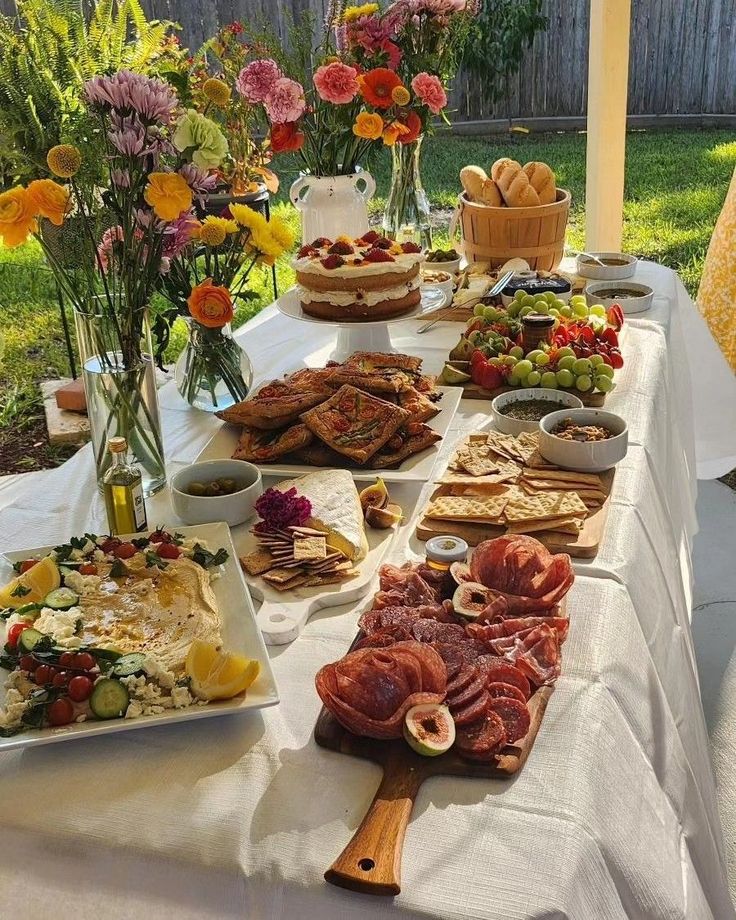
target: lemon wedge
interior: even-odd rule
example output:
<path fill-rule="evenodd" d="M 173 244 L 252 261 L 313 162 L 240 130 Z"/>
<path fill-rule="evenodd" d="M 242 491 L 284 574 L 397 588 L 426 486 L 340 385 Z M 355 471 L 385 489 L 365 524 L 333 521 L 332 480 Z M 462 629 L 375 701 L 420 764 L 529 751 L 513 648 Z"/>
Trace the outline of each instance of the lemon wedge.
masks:
<path fill-rule="evenodd" d="M 228 699 L 246 691 L 257 678 L 260 670 L 260 662 L 236 654 L 219 651 L 214 644 L 200 640 L 195 640 L 190 647 L 186 660 L 185 667 L 186 674 L 190 678 L 191 690 L 198 697 L 205 700 Z"/>
<path fill-rule="evenodd" d="M 60 586 L 61 578 L 58 567 L 53 559 L 47 556 L 42 559 L 35 565 L 0 589 L 0 608 L 17 608 L 30 603 L 40 603 L 51 591 L 55 590 Z"/>

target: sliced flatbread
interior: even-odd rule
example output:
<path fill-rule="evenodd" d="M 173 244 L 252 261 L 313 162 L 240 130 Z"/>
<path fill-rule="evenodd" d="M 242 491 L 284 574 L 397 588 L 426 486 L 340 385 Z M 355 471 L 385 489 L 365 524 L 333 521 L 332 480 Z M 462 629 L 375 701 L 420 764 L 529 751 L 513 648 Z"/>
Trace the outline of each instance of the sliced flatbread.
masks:
<path fill-rule="evenodd" d="M 480 497 L 458 496 L 439 496 L 432 501 L 426 511 L 425 516 L 432 519 L 500 523 L 508 499 L 507 495 L 501 495 Z"/>
<path fill-rule="evenodd" d="M 575 516 L 587 517 L 587 508 L 583 501 L 573 492 L 547 492 L 532 496 L 521 493 L 510 498 L 505 506 L 504 513 L 507 522 L 539 521 L 562 517 Z"/>

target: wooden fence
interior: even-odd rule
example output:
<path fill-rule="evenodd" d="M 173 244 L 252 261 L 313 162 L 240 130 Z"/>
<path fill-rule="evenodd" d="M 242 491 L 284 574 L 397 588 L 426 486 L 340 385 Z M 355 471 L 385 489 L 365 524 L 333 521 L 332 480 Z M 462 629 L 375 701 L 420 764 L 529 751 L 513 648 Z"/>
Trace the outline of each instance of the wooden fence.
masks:
<path fill-rule="evenodd" d="M 629 115 L 669 115 L 736 114 L 736 0 L 632 0 Z M 529 118 L 575 118 L 585 114 L 586 94 L 589 9 L 590 0 L 545 0 L 544 12 L 548 19 L 548 29 L 537 36 L 518 74 L 511 79 L 509 98 L 489 107 L 482 99 L 477 80 L 465 74 L 457 76 L 451 100 L 456 122 L 512 117 Z M 248 22 L 265 16 L 284 34 L 287 12 L 294 15 L 309 7 L 320 21 L 328 0 L 141 0 L 149 16 L 174 20 L 182 24 L 182 42 L 195 49 L 221 25 L 239 19 Z M 0 11 L 13 12 L 15 0 L 0 0 Z"/>

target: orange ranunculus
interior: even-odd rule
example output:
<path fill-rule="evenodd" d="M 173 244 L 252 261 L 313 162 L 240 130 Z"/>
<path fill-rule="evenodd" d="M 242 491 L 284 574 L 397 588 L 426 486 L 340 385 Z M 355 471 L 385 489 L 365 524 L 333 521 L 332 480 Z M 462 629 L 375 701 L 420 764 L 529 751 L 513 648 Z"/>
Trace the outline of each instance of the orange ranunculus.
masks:
<path fill-rule="evenodd" d="M 363 98 L 371 105 L 377 108 L 388 108 L 393 104 L 392 93 L 395 88 L 402 85 L 400 79 L 395 72 L 386 68 L 376 68 L 359 76 L 358 81 Z"/>
<path fill-rule="evenodd" d="M 285 152 L 291 152 L 299 150 L 304 144 L 304 133 L 298 129 L 296 121 L 280 124 L 275 124 L 271 126 L 270 137 L 271 148 L 274 154 Z"/>
<path fill-rule="evenodd" d="M 174 221 L 184 212 L 191 208 L 193 199 L 192 190 L 183 177 L 177 173 L 170 173 L 156 172 L 150 174 L 144 193 L 145 200 L 153 209 L 158 218 L 165 221 Z"/>
<path fill-rule="evenodd" d="M 194 320 L 209 328 L 221 328 L 232 320 L 234 313 L 232 299 L 229 291 L 226 287 L 213 285 L 212 279 L 208 278 L 192 289 L 191 293 L 187 301 L 190 313 Z"/>
<path fill-rule="evenodd" d="M 408 134 L 409 129 L 399 121 L 393 121 L 384 128 L 383 135 L 383 143 L 388 146 L 393 146 L 403 135 Z"/>
<path fill-rule="evenodd" d="M 0 237 L 5 245 L 12 248 L 25 242 L 30 234 L 38 229 L 35 218 L 33 205 L 26 189 L 21 186 L 17 186 L 0 194 Z"/>
<path fill-rule="evenodd" d="M 397 138 L 399 143 L 406 144 L 414 142 L 422 132 L 422 121 L 418 114 L 414 112 L 410 112 L 406 118 L 404 124 L 408 132 L 401 135 Z"/>
<path fill-rule="evenodd" d="M 375 113 L 361 112 L 357 116 L 352 128 L 353 133 L 358 137 L 370 140 L 376 140 L 382 136 L 384 125 L 382 117 Z"/>
<path fill-rule="evenodd" d="M 27 189 L 28 195 L 35 214 L 47 218 L 50 222 L 59 227 L 63 224 L 64 218 L 69 208 L 69 190 L 50 179 L 39 179 L 31 182 Z"/>

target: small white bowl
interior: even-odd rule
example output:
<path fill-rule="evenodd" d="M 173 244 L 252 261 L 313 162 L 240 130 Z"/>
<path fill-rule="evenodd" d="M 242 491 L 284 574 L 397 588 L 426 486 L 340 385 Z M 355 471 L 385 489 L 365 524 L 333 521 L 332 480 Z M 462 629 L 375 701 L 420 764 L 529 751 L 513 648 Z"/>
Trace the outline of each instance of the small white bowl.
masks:
<path fill-rule="evenodd" d="M 444 281 L 422 281 L 422 287 L 438 289 L 442 292 L 445 298 L 444 305 L 449 304 L 452 300 L 454 292 L 455 284 L 454 276 L 448 272 L 444 272 L 450 276 Z"/>
<path fill-rule="evenodd" d="M 234 459 L 223 459 L 194 463 L 175 474 L 170 481 L 171 504 L 174 511 L 181 520 L 190 525 L 224 521 L 231 526 L 241 524 L 253 515 L 255 502 L 263 491 L 261 474 L 257 467 L 248 462 Z M 185 490 L 194 482 L 206 483 L 221 478 L 232 478 L 242 487 L 237 492 L 219 496 L 201 496 L 191 495 Z"/>
<path fill-rule="evenodd" d="M 646 311 L 651 307 L 653 300 L 653 289 L 643 284 L 628 281 L 618 282 L 602 281 L 589 283 L 585 289 L 585 293 L 588 305 L 601 304 L 607 309 L 615 304 L 619 304 L 624 314 L 636 314 Z M 626 292 L 630 292 L 629 296 L 610 296 Z"/>
<path fill-rule="evenodd" d="M 562 390 L 545 388 L 521 388 L 508 391 L 497 396 L 491 401 L 491 411 L 495 425 L 501 432 L 515 436 L 523 432 L 535 432 L 539 427 L 539 421 L 518 420 L 511 418 L 500 411 L 502 407 L 514 402 L 527 399 L 538 399 L 560 404 L 570 409 L 583 407 L 582 401 L 575 395 Z M 553 409 L 549 411 L 559 411 Z"/>
<path fill-rule="evenodd" d="M 544 417 L 539 424 L 539 453 L 547 460 L 562 468 L 586 472 L 602 472 L 614 466 L 626 456 L 628 443 L 628 429 L 625 420 L 614 413 L 592 408 L 555 411 Z M 552 429 L 567 419 L 573 419 L 578 425 L 601 425 L 611 432 L 613 436 L 603 441 L 591 442 L 573 441 L 560 438 L 551 433 Z"/>
<path fill-rule="evenodd" d="M 459 257 L 457 259 L 449 261 L 438 261 L 434 262 L 430 261 L 423 261 L 420 268 L 424 271 L 445 271 L 454 276 L 459 270 L 462 259 L 463 258 Z"/>
<path fill-rule="evenodd" d="M 592 252 L 588 254 L 598 258 L 603 261 L 607 259 L 623 261 L 623 265 L 600 265 L 588 260 L 586 255 L 578 255 L 576 259 L 576 267 L 578 275 L 585 278 L 604 281 L 612 281 L 630 278 L 634 275 L 638 261 L 637 257 L 618 252 Z"/>

